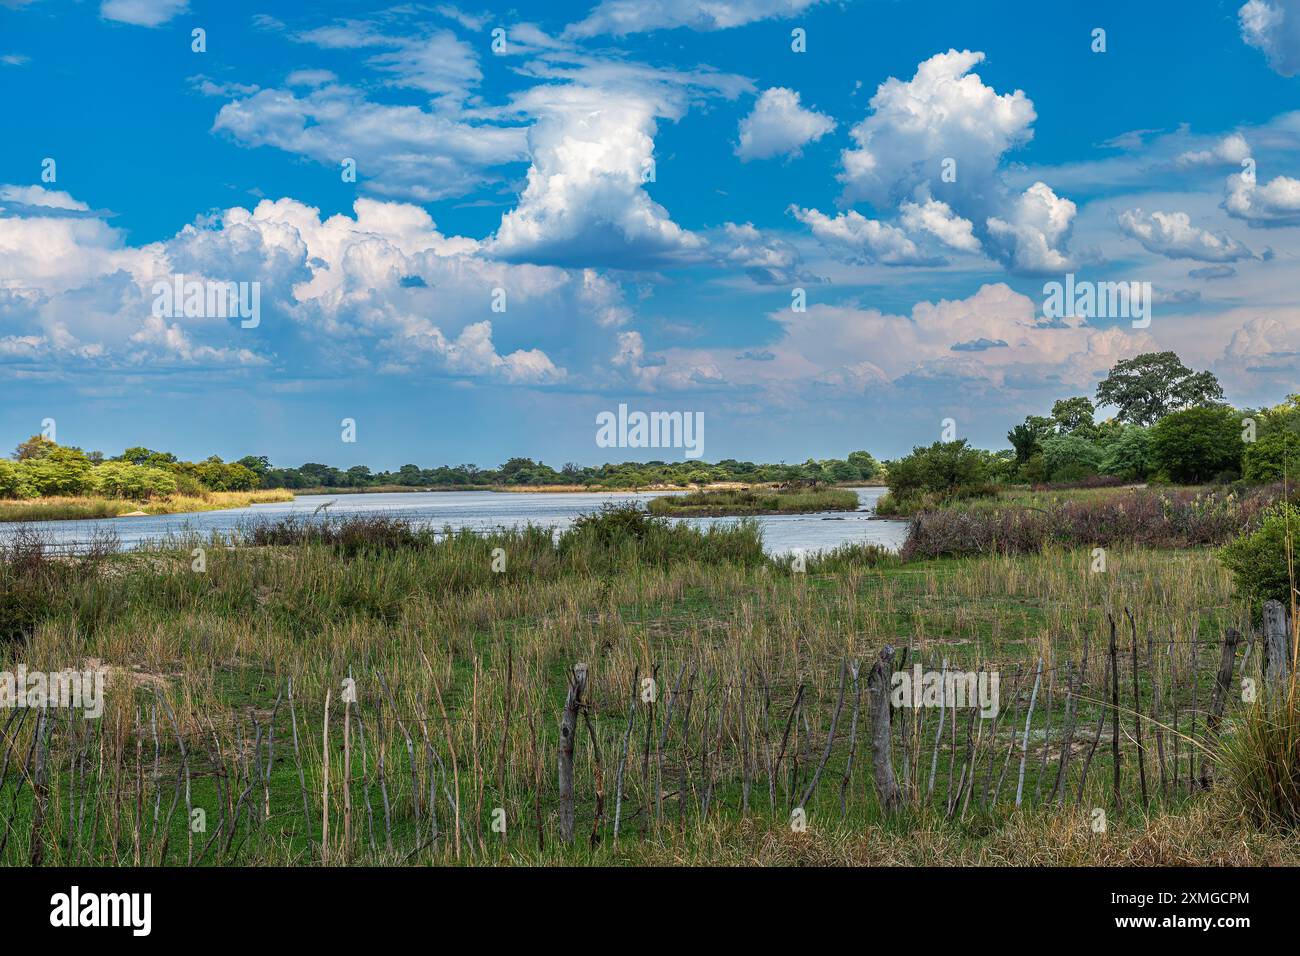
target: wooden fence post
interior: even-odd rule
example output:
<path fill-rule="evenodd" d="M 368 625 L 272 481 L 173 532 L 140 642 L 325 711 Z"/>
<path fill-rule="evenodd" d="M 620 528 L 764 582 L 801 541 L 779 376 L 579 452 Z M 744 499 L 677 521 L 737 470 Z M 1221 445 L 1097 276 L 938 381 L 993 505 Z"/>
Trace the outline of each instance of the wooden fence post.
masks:
<path fill-rule="evenodd" d="M 873 757 L 873 776 L 880 803 L 886 813 L 893 813 L 901 804 L 901 796 L 892 765 L 891 742 L 891 713 L 890 690 L 893 670 L 894 648 L 888 645 L 881 651 L 868 677 L 868 689 L 870 694 L 872 751 Z"/>
<path fill-rule="evenodd" d="M 1221 662 L 1216 678 L 1210 711 L 1206 722 L 1207 742 L 1214 740 L 1217 735 L 1217 730 L 1222 718 L 1231 683 L 1235 662 L 1236 648 L 1241 636 L 1239 632 L 1230 628 L 1225 633 Z M 1209 789 L 1213 783 L 1213 766 L 1208 753 L 1203 756 L 1200 775 L 1200 784 L 1203 789 Z"/>
<path fill-rule="evenodd" d="M 573 843 L 575 834 L 574 782 L 573 755 L 579 709 L 585 692 L 587 680 L 587 664 L 579 663 L 574 666 L 570 679 L 566 703 L 561 718 L 558 766 L 559 808 L 559 823 L 561 839 L 567 843 Z"/>
<path fill-rule="evenodd" d="M 1118 810 L 1121 804 L 1121 765 L 1119 711 L 1119 698 L 1118 647 L 1115 620 L 1108 614 L 1110 627 L 1109 654 L 1111 674 L 1112 759 L 1113 763 L 1113 777 L 1112 786 L 1114 807 Z"/>
<path fill-rule="evenodd" d="M 1263 609 L 1263 632 L 1264 668 L 1266 680 L 1271 689 L 1281 693 L 1289 667 L 1290 645 L 1285 609 L 1281 602 L 1274 600 L 1265 601 Z"/>

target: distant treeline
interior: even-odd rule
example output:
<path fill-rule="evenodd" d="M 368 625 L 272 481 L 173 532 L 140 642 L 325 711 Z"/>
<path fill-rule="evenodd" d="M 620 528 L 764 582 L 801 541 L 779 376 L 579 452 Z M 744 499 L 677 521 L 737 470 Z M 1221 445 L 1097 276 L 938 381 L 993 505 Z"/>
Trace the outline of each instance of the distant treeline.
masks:
<path fill-rule="evenodd" d="M 802 481 L 831 483 L 869 480 L 878 477 L 881 468 L 869 453 L 858 450 L 845 459 L 809 460 L 801 464 L 759 464 L 731 459 L 712 464 L 697 461 L 626 463 L 586 467 L 570 463 L 558 470 L 528 458 L 512 458 L 497 469 L 482 469 L 473 464 L 425 468 L 409 463 L 394 471 L 373 471 L 363 464 L 344 469 L 310 462 L 296 468 L 275 468 L 265 456 L 247 456 L 229 463 L 214 455 L 201 462 L 183 461 L 173 453 L 136 446 L 113 458 L 34 436 L 17 447 L 11 460 L 0 459 L 0 499 L 95 495 L 144 499 L 179 494 L 280 489 L 470 488 L 474 487 L 572 485 L 596 488 L 632 488 L 656 485 L 684 486 L 729 481 L 752 483 Z"/>
<path fill-rule="evenodd" d="M 727 459 L 712 464 L 696 461 L 667 462 L 663 461 L 612 463 L 589 467 L 568 463 L 558 470 L 540 461 L 520 457 L 512 458 L 496 469 L 484 469 L 472 464 L 426 468 L 409 463 L 394 471 L 373 471 L 361 464 L 344 470 L 318 463 L 307 463 L 297 468 L 274 468 L 263 458 L 243 458 L 237 463 L 259 473 L 262 488 L 368 488 L 390 486 L 429 488 L 577 485 L 599 488 L 630 488 L 657 485 L 685 486 L 715 482 L 787 482 L 791 481 L 850 482 L 874 479 L 880 472 L 880 465 L 867 451 L 849 453 L 846 459 L 808 460 L 801 464 L 765 464 Z"/>

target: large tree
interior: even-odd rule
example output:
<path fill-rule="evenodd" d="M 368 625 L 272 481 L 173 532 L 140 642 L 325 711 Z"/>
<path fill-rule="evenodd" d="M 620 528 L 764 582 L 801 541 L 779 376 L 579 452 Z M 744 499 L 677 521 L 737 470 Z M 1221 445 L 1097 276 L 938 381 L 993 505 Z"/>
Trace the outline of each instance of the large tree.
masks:
<path fill-rule="evenodd" d="M 1115 418 L 1126 423 L 1148 426 L 1170 413 L 1189 408 L 1213 404 L 1222 400 L 1223 391 L 1216 377 L 1208 371 L 1195 372 L 1185 366 L 1173 351 L 1148 353 L 1119 361 L 1097 388 L 1098 404 L 1115 406 L 1119 410 Z"/>

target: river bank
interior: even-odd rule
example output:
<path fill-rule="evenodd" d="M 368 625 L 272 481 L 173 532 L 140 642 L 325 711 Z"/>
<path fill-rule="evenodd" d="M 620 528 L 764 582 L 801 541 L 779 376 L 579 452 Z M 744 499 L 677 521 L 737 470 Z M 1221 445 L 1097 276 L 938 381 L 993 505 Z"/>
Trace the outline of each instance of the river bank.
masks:
<path fill-rule="evenodd" d="M 211 492 L 201 497 L 179 495 L 142 501 L 128 499 L 87 496 L 0 500 L 0 523 L 16 523 L 58 521 L 72 521 L 196 513 L 200 512 L 246 508 L 252 505 L 293 501 L 294 494 L 286 490 L 274 489 L 248 492 Z"/>

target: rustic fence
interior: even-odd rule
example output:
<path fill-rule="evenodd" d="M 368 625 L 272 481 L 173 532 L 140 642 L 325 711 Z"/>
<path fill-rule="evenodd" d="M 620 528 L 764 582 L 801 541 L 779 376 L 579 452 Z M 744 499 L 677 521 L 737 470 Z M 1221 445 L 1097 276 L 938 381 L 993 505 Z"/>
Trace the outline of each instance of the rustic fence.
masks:
<path fill-rule="evenodd" d="M 513 687 L 509 657 L 501 674 L 475 673 L 474 707 L 447 708 L 437 681 L 396 694 L 383 673 L 345 683 L 309 705 L 285 679 L 273 700 L 222 721 L 188 711 L 158 688 L 134 687 L 130 703 L 93 721 L 74 711 L 22 707 L 0 712 L 0 864 L 199 864 L 259 861 L 340 863 L 492 859 L 505 852 L 580 842 L 594 846 L 663 835 L 721 819 L 754 815 L 794 827 L 852 825 L 910 812 L 956 819 L 1024 807 L 1102 807 L 1108 812 L 1172 804 L 1215 785 L 1215 741 L 1243 707 L 1274 692 L 1289 671 L 1293 650 L 1286 613 L 1274 601 L 1251 634 L 1164 636 L 1122 611 L 1071 657 L 962 662 L 941 649 L 883 648 L 872 660 L 845 659 L 828 672 L 776 676 L 745 660 L 724 674 L 684 660 L 613 679 L 596 664 L 573 664 L 561 685 L 545 689 Z M 967 706 L 952 694 L 991 688 L 997 676 L 996 707 Z M 504 691 L 490 717 L 477 696 L 489 684 Z"/>

